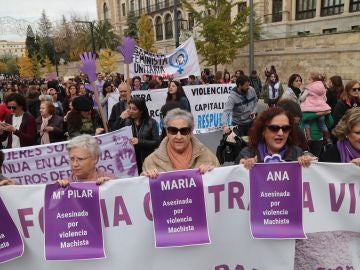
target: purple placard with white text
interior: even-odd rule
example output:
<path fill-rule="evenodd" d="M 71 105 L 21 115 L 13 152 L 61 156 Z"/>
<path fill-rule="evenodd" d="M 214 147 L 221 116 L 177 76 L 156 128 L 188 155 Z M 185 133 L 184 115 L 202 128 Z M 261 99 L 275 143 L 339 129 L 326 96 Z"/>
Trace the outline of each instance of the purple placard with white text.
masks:
<path fill-rule="evenodd" d="M 85 183 L 73 183 L 64 189 L 55 184 L 46 186 L 45 193 L 44 216 L 45 244 L 45 256 L 46 260 L 67 260 L 105 258 L 101 221 L 99 201 L 99 186 L 94 182 L 87 182 Z"/>
<path fill-rule="evenodd" d="M 17 228 L 9 213 L 6 208 L 6 207 L 0 196 L 0 263 L 2 263 L 19 257 L 23 255 L 24 247 L 23 241 Z"/>
<path fill-rule="evenodd" d="M 299 239 L 306 238 L 304 232 L 302 222 L 302 181 L 301 168 L 298 163 L 274 163 L 270 164 L 256 164 L 250 171 L 250 219 L 251 231 L 254 238 L 274 238 L 285 239 L 283 238 Z"/>
<path fill-rule="evenodd" d="M 202 178 L 198 170 L 186 170 L 159 174 L 156 180 L 149 179 L 150 189 L 153 213 L 156 247 L 165 247 L 184 246 L 204 244 L 209 244 L 210 242 L 207 224 L 206 212 L 203 185 Z"/>

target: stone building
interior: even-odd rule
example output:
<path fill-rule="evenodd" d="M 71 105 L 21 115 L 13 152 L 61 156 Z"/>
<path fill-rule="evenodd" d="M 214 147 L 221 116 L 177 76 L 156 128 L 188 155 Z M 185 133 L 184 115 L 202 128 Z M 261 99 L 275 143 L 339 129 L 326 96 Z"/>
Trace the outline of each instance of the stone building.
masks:
<path fill-rule="evenodd" d="M 0 40 L 0 57 L 6 56 L 13 57 L 20 57 L 24 54 L 25 50 L 25 42 L 16 42 L 12 41 Z"/>
<path fill-rule="evenodd" d="M 286 81 L 290 74 L 296 72 L 305 76 L 310 70 L 317 70 L 325 72 L 329 75 L 340 74 L 345 80 L 354 79 L 360 79 L 359 71 L 360 67 L 360 0 L 254 0 L 256 14 L 262 21 L 261 38 L 255 42 L 254 60 L 256 69 L 262 74 L 266 66 L 275 65 L 282 81 Z M 174 10 L 174 3 L 177 3 L 176 9 L 180 41 L 184 40 L 187 35 L 192 34 L 195 39 L 199 37 L 195 28 L 191 13 L 184 9 L 179 0 L 97 0 L 98 20 L 109 20 L 114 26 L 117 31 L 121 36 L 126 28 L 126 18 L 129 9 L 133 9 L 138 16 L 142 11 L 150 16 L 154 27 L 156 46 L 159 52 L 167 52 L 173 50 L 175 46 Z M 233 63 L 221 68 L 227 68 L 230 72 L 240 68 L 248 72 L 248 59 L 249 55 L 248 48 L 241 48 Z M 234 14 L 249 5 L 249 1 L 239 0 L 232 12 Z"/>

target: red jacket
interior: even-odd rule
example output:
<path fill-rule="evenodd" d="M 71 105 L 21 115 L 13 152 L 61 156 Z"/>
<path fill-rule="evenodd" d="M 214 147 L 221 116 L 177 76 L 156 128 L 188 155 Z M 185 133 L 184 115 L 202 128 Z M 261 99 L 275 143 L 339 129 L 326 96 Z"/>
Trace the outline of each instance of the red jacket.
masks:
<path fill-rule="evenodd" d="M 36 125 L 35 120 L 33 116 L 26 112 L 25 112 L 22 119 L 22 122 L 18 130 L 17 130 L 13 133 L 18 136 L 20 140 L 20 146 L 22 147 L 27 146 L 31 146 L 36 144 Z M 4 141 L 4 140 L 8 139 L 7 146 L 6 148 L 12 148 L 12 133 L 10 132 L 4 132 L 4 133 L 0 135 L 0 141 Z M 5 118 L 5 122 L 11 125 L 12 125 L 12 114 L 8 114 Z"/>
<path fill-rule="evenodd" d="M 4 121 L 5 117 L 8 114 L 12 112 L 7 108 L 7 107 L 5 103 L 1 103 L 3 104 L 0 104 L 0 121 Z"/>

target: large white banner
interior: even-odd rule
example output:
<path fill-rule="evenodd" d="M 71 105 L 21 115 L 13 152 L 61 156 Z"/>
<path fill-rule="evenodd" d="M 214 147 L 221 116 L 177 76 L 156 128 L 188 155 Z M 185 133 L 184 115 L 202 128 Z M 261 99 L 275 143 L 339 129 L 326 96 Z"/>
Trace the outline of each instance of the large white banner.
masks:
<path fill-rule="evenodd" d="M 199 134 L 214 131 L 222 128 L 221 121 L 223 111 L 230 92 L 236 86 L 232 84 L 209 84 L 205 85 L 183 86 L 186 95 L 189 100 L 191 108 L 191 113 L 194 115 L 195 125 L 194 133 Z M 157 122 L 161 131 L 162 124 L 160 120 L 160 109 L 165 104 L 167 95 L 168 89 L 157 89 L 155 90 L 133 91 L 131 95 L 142 97 L 145 99 L 151 117 L 153 117 Z M 108 103 L 109 111 L 114 105 L 114 103 Z M 228 118 L 228 125 L 231 125 L 231 115 Z"/>
<path fill-rule="evenodd" d="M 187 78 L 191 75 L 200 76 L 201 74 L 197 52 L 195 45 L 194 39 L 191 37 L 173 51 L 168 54 L 159 54 L 146 51 L 136 45 L 133 57 L 133 62 L 129 65 L 130 73 L 130 77 L 139 76 L 141 77 L 146 74 L 150 74 L 154 76 L 161 76 L 166 79 L 177 78 L 175 79 Z"/>
<path fill-rule="evenodd" d="M 71 172 L 68 160 L 68 154 L 66 149 L 67 141 L 64 142 L 11 149 L 4 149 L 5 159 L 2 168 L 3 174 L 12 178 L 22 185 L 43 183 L 50 184 L 54 181 L 68 178 Z M 133 137 L 131 127 L 125 127 L 125 128 L 109 133 L 102 135 L 96 136 L 98 142 L 101 150 L 101 155 L 97 167 L 102 170 L 113 174 L 119 178 L 124 178 L 138 175 L 135 152 L 134 147 L 129 143 L 129 139 Z"/>
<path fill-rule="evenodd" d="M 360 214 L 359 205 L 360 169 L 352 164 L 312 164 L 310 168 L 303 169 L 304 202 L 303 206 L 304 226 L 308 239 L 302 240 L 252 240 L 249 228 L 249 173 L 241 166 L 218 168 L 203 176 L 208 224 L 211 241 L 211 245 L 158 249 L 154 247 L 154 240 L 148 181 L 145 177 L 123 179 L 106 182 L 100 189 L 102 220 L 107 259 L 68 262 L 44 261 L 44 254 L 42 224 L 42 211 L 45 185 L 9 186 L 0 188 L 0 195 L 19 229 L 25 242 L 25 252 L 22 257 L 4 264 L 1 269 L 13 270 L 26 269 L 49 270 L 72 270 L 85 269 L 89 270 L 108 269 L 151 269 L 156 270 L 163 269 L 182 270 L 186 269 L 239 270 L 251 269 L 266 270 L 297 270 L 360 269 Z"/>

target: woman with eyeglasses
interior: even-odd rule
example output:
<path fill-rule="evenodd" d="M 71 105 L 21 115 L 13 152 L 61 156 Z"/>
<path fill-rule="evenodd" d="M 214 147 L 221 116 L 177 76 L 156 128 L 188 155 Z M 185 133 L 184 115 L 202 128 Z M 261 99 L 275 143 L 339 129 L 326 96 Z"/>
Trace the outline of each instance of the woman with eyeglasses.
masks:
<path fill-rule="evenodd" d="M 5 102 L 9 110 L 11 110 L 11 114 L 9 114 L 5 117 L 5 121 L 0 123 L 0 141 L 5 141 L 7 138 L 7 144 L 6 148 L 14 148 L 35 145 L 36 143 L 36 125 L 34 117 L 30 114 L 26 112 L 26 100 L 24 96 L 20 94 L 16 93 L 12 93 L 7 96 Z"/>
<path fill-rule="evenodd" d="M 144 99 L 139 97 L 131 97 L 128 102 L 127 113 L 127 117 L 123 119 L 122 117 L 120 120 L 120 124 L 119 128 L 126 126 L 131 126 L 133 136 L 130 140 L 130 144 L 134 145 L 135 151 L 137 164 L 139 176 L 142 171 L 142 166 L 145 159 L 148 156 L 157 148 L 160 142 L 159 131 L 156 121 L 150 117 L 149 112 Z"/>
<path fill-rule="evenodd" d="M 74 138 L 68 142 L 67 147 L 69 158 L 69 162 L 71 173 L 68 179 L 57 180 L 57 182 L 59 185 L 64 187 L 68 185 L 72 182 L 91 182 L 93 181 L 100 185 L 106 181 L 113 179 L 116 177 L 111 173 L 96 167 L 96 165 L 100 159 L 101 151 L 96 138 L 90 135 L 85 134 Z"/>
<path fill-rule="evenodd" d="M 345 85 L 345 88 L 341 96 L 341 98 L 337 103 L 332 113 L 334 120 L 334 125 L 338 125 L 337 124 L 348 109 L 354 108 L 360 106 L 360 84 L 358 81 L 352 80 Z"/>
<path fill-rule="evenodd" d="M 302 79 L 300 75 L 298 74 L 292 74 L 289 78 L 288 83 L 288 87 L 284 92 L 280 98 L 280 100 L 286 100 L 284 99 L 290 100 L 299 104 L 300 104 L 299 97 L 301 93 L 301 89 L 300 88 L 302 84 Z"/>
<path fill-rule="evenodd" d="M 347 110 L 345 114 L 341 119 L 336 127 L 332 130 L 332 134 L 338 139 L 336 143 L 330 148 L 323 152 L 318 161 L 326 162 L 347 163 L 353 163 L 360 166 L 360 107 Z"/>
<path fill-rule="evenodd" d="M 202 174 L 213 169 L 214 167 L 218 167 L 219 163 L 217 157 L 193 135 L 194 121 L 192 114 L 184 110 L 177 108 L 168 112 L 164 119 L 164 123 L 167 135 L 162 141 L 158 149 L 146 158 L 143 165 L 143 173 L 141 174 L 152 178 L 156 178 L 160 172 L 191 169 L 198 168 Z"/>
<path fill-rule="evenodd" d="M 262 112 L 253 124 L 249 132 L 249 141 L 248 146 L 241 150 L 234 164 L 243 164 L 245 168 L 250 169 L 254 166 L 255 163 L 270 163 L 294 161 L 298 161 L 303 166 L 309 166 L 313 158 L 312 156 L 304 155 L 303 150 L 298 146 L 298 135 L 293 115 L 279 107 L 274 107 Z"/>

